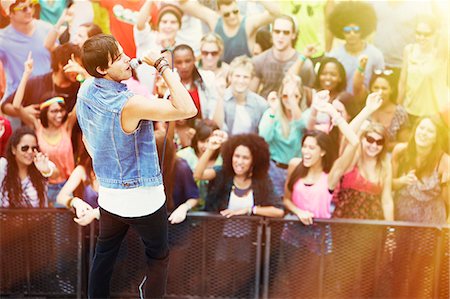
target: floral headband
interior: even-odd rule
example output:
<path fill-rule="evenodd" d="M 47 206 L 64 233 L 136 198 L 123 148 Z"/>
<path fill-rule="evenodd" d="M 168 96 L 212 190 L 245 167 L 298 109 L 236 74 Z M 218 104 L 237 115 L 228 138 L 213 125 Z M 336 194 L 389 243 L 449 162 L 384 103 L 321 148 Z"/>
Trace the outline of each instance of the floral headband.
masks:
<path fill-rule="evenodd" d="M 57 96 L 59 97 L 54 97 L 47 100 L 40 105 L 40 110 L 42 110 L 50 106 L 55 103 L 58 103 L 65 104 L 65 101 L 63 97 Z"/>

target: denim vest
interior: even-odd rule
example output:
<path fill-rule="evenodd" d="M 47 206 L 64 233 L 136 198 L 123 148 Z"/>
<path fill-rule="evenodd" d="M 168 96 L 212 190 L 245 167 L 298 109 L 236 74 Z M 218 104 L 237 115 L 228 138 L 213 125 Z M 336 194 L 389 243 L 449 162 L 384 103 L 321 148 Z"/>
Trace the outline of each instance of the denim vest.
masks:
<path fill-rule="evenodd" d="M 128 99 L 134 95 L 128 90 L 125 84 L 101 78 L 90 78 L 83 83 L 78 93 L 76 108 L 78 121 L 88 145 L 88 149 L 92 157 L 94 170 L 100 185 L 107 188 L 118 189 L 127 189 L 139 187 L 156 186 L 162 184 L 162 177 L 160 171 L 152 121 L 141 120 L 137 129 L 129 134 L 124 132 L 121 125 L 121 112 Z"/>

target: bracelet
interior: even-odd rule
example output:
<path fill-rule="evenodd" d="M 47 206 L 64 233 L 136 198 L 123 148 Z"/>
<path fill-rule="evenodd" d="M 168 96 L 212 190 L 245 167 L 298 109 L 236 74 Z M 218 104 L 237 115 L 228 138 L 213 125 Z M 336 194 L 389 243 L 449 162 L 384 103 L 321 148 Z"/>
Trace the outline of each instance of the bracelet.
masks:
<path fill-rule="evenodd" d="M 74 197 L 72 197 L 67 201 L 66 206 L 69 210 L 70 209 L 72 208 L 72 204 L 71 206 L 72 201 L 76 198 Z"/>
<path fill-rule="evenodd" d="M 364 70 L 365 71 L 361 66 L 358 66 L 357 70 L 362 74 L 364 74 Z"/>
<path fill-rule="evenodd" d="M 301 54 L 299 54 L 299 57 L 302 62 L 305 62 L 307 58 L 305 55 Z"/>
<path fill-rule="evenodd" d="M 155 61 L 154 66 L 156 68 L 158 68 L 159 65 L 163 60 L 167 62 L 168 63 L 163 56 L 159 58 Z"/>
<path fill-rule="evenodd" d="M 47 172 L 41 172 L 42 176 L 46 178 L 48 178 L 52 176 L 54 171 L 54 168 L 53 167 L 49 167 L 50 170 Z"/>
<path fill-rule="evenodd" d="M 170 69 L 169 65 L 167 64 L 168 65 L 164 65 L 156 71 L 158 71 L 158 73 L 160 73 L 162 75 L 166 69 Z"/>
<path fill-rule="evenodd" d="M 273 114 L 269 114 L 269 117 L 272 119 L 276 118 L 275 117 L 275 115 Z"/>
<path fill-rule="evenodd" d="M 86 79 L 82 74 L 78 74 L 76 77 L 76 79 L 79 83 L 83 83 Z"/>

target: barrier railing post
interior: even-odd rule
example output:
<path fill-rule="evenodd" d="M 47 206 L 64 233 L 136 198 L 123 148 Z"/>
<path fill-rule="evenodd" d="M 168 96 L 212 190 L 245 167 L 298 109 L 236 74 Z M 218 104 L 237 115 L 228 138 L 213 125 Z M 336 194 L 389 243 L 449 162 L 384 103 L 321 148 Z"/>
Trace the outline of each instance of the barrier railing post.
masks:
<path fill-rule="evenodd" d="M 265 228 L 265 246 L 264 261 L 263 268 L 264 266 L 263 275 L 263 292 L 262 297 L 263 299 L 267 299 L 268 298 L 269 286 L 269 275 L 270 263 L 271 241 L 271 230 L 270 223 L 267 219 L 264 226 Z"/>
<path fill-rule="evenodd" d="M 255 271 L 255 284 L 254 289 L 255 287 L 255 293 L 254 298 L 257 299 L 259 298 L 260 282 L 261 261 L 262 241 L 263 220 L 262 218 L 258 225 L 257 232 L 256 256 Z"/>

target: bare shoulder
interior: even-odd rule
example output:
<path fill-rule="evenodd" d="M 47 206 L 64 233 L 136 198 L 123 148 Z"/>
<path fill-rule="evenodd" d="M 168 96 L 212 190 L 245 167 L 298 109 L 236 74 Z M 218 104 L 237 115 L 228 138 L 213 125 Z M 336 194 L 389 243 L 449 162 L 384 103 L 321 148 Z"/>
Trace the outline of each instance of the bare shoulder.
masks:
<path fill-rule="evenodd" d="M 394 160 L 398 159 L 398 156 L 402 154 L 406 149 L 407 145 L 407 143 L 399 143 L 397 144 L 396 144 L 392 152 L 392 160 Z"/>

